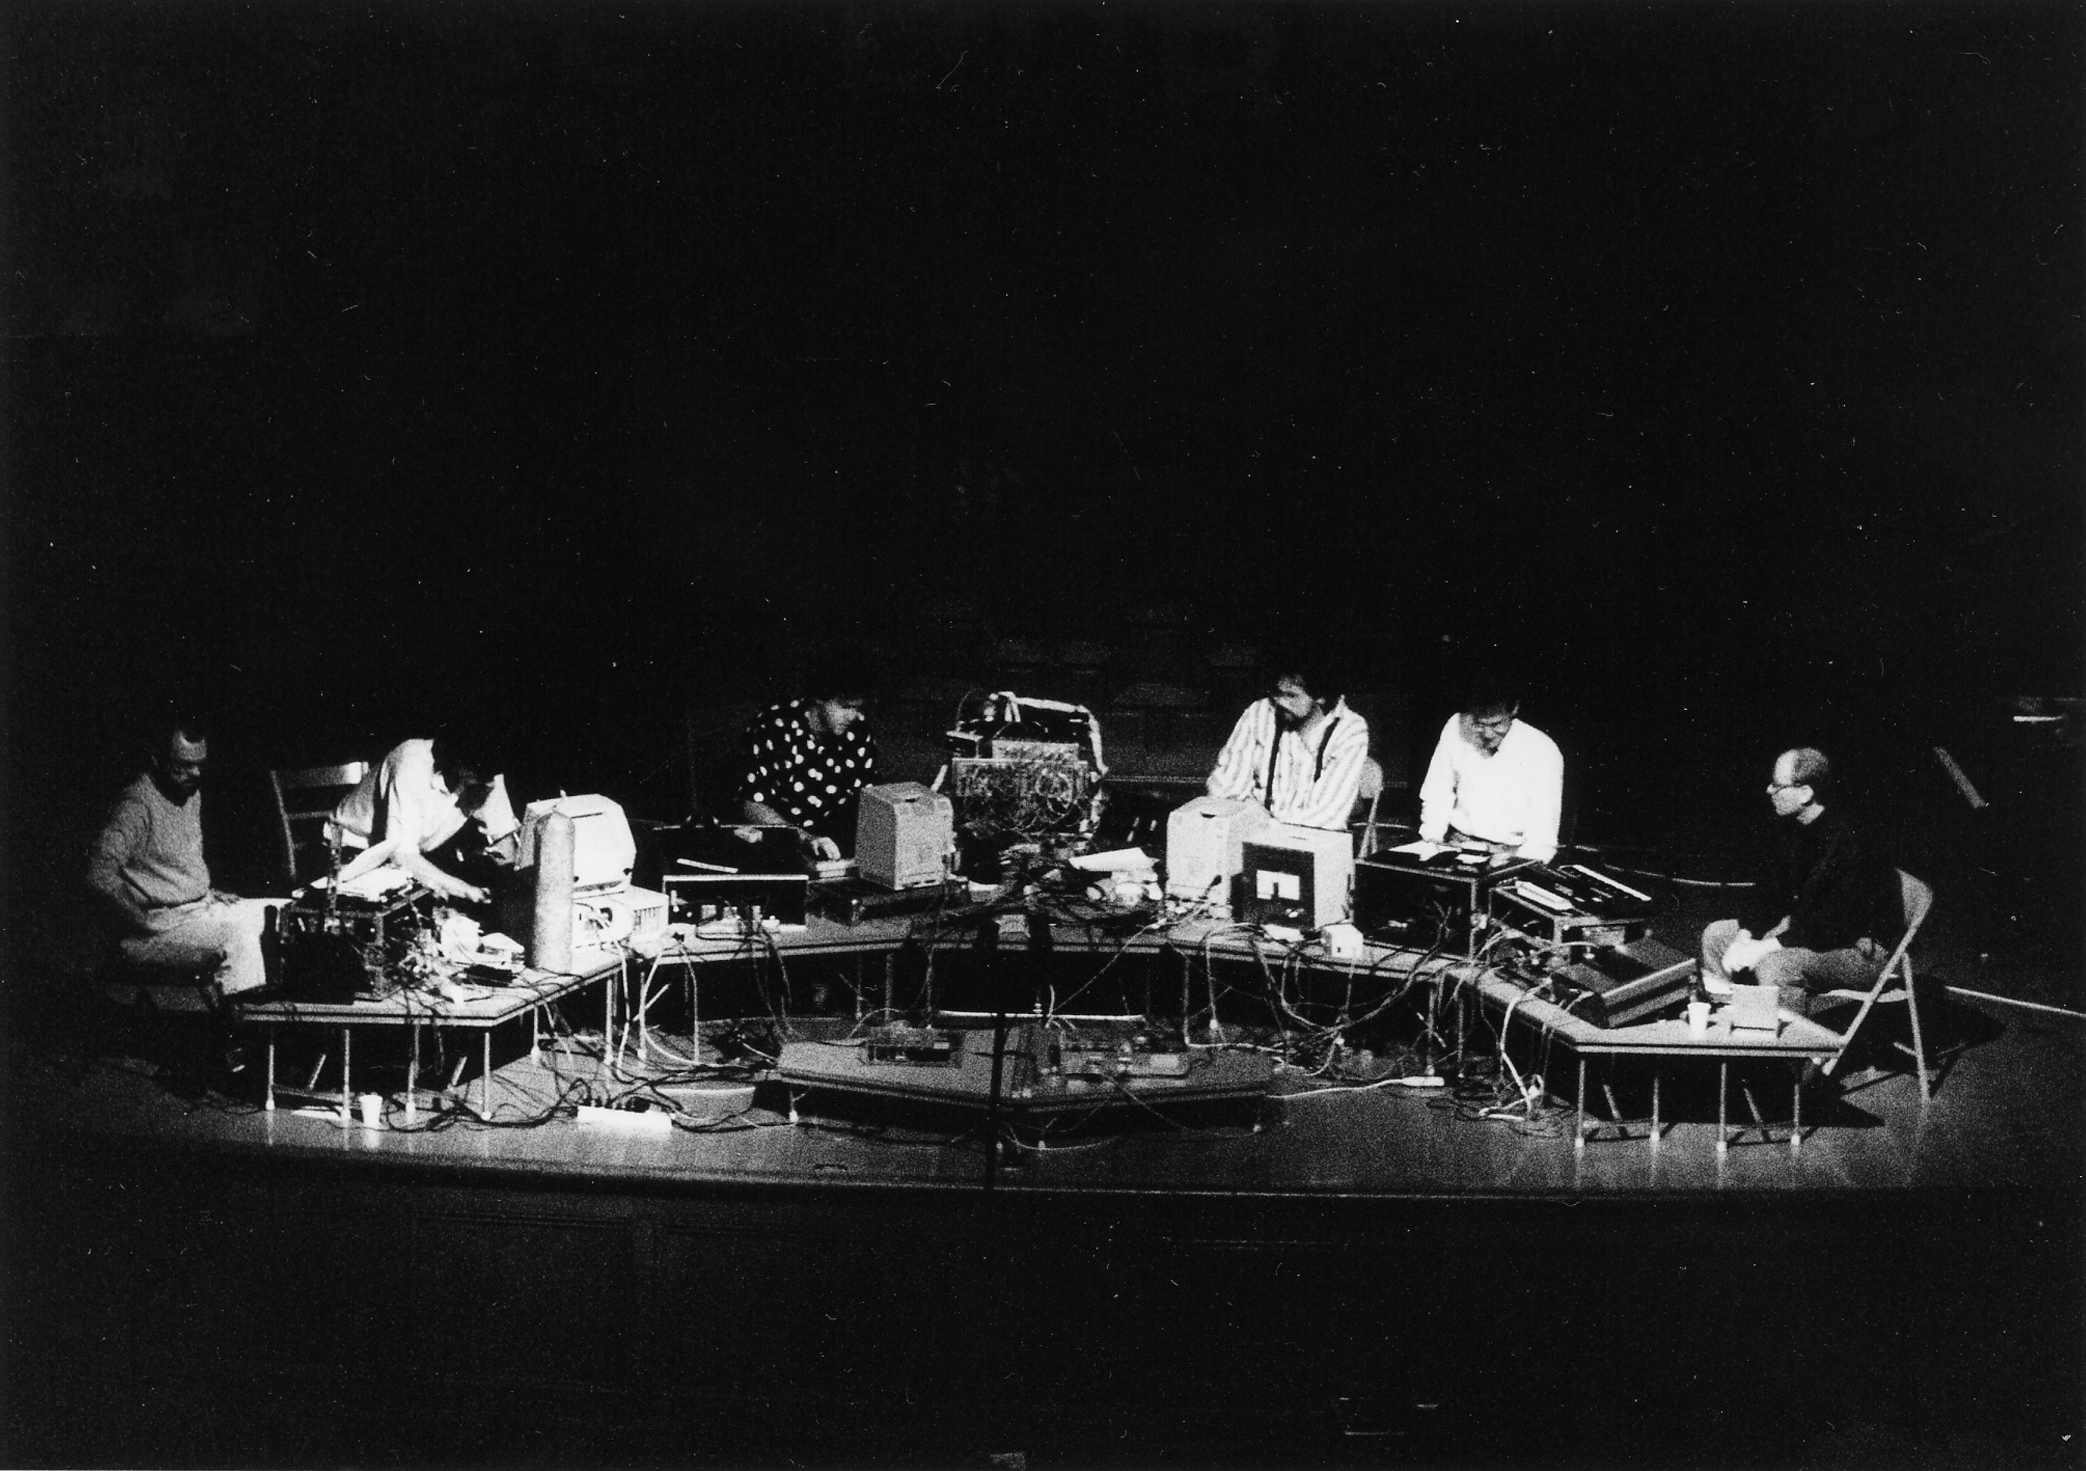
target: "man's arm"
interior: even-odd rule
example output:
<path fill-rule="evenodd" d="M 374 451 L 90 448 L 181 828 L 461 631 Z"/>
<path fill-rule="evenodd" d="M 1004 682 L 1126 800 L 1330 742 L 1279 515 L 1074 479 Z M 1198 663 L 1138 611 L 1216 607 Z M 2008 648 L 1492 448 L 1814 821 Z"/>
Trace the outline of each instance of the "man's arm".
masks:
<path fill-rule="evenodd" d="M 1420 792 L 1421 815 L 1419 831 L 1421 839 L 1433 843 L 1441 843 L 1445 840 L 1455 802 L 1456 788 L 1452 743 L 1455 738 L 1455 717 L 1451 717 L 1449 724 L 1445 727 L 1433 753 Z"/>
<path fill-rule="evenodd" d="M 1561 753 L 1552 743 L 1543 752 L 1531 773 L 1530 805 L 1522 843 L 1517 850 L 1517 856 L 1547 863 L 1557 855 L 1561 817 L 1563 762 Z"/>
<path fill-rule="evenodd" d="M 472 816 L 485 830 L 487 852 L 494 860 L 511 866 L 519 853 L 520 824 L 517 819 L 502 775 L 496 774 L 492 779 L 487 798 Z"/>
<path fill-rule="evenodd" d="M 107 818 L 90 852 L 86 886 L 122 926 L 135 934 L 149 931 L 149 914 L 136 898 L 123 874 L 126 865 L 144 839 L 145 817 L 135 803 L 127 799 L 120 802 Z"/>
<path fill-rule="evenodd" d="M 1746 935 L 1759 936 L 1780 932 L 1787 927 L 1789 908 L 1796 888 L 1786 872 L 1784 840 L 1778 839 L 1755 862 L 1753 884 L 1742 892 L 1736 917 Z"/>
<path fill-rule="evenodd" d="M 824 860 L 838 859 L 841 854 L 837 843 L 832 838 L 816 835 L 796 825 L 774 808 L 764 803 L 748 799 L 741 802 L 742 819 L 748 824 L 789 830 L 805 855 Z M 741 834 L 750 841 L 757 839 L 757 832 L 746 831 Z"/>
<path fill-rule="evenodd" d="M 415 844 L 401 835 L 395 835 L 369 847 L 341 869 L 338 880 L 342 884 L 388 864 L 393 864 L 433 891 L 445 897 L 482 903 L 490 897 L 485 890 L 446 872 L 426 858 Z"/>
<path fill-rule="evenodd" d="M 1842 826 L 1802 885 L 1780 932 L 1784 944 L 1817 950 L 1840 949 L 1864 938 L 1884 938 L 1867 932 L 1878 927 L 1879 907 L 1875 902 L 1878 884 L 1876 866 L 1864 834 L 1852 825 Z"/>
<path fill-rule="evenodd" d="M 1259 764 L 1265 760 L 1265 750 L 1257 735 L 1264 708 L 1269 740 L 1274 738 L 1272 707 L 1265 699 L 1250 704 L 1237 720 L 1206 782 L 1206 790 L 1209 796 L 1237 800 L 1252 800 L 1258 797 Z"/>
<path fill-rule="evenodd" d="M 744 737 L 739 807 L 745 823 L 788 829 L 792 832 L 801 851 L 808 857 L 830 859 L 840 857 L 838 845 L 830 838 L 818 838 L 791 821 L 765 799 L 776 776 L 760 746 L 760 736 L 770 715 L 763 715 L 747 728 Z M 757 839 L 757 833 L 742 831 L 741 836 L 751 842 Z"/>
<path fill-rule="evenodd" d="M 1790 916 L 1782 910 L 1792 888 L 1786 870 L 1785 849 L 1775 845 L 1757 865 L 1754 881 L 1740 899 L 1737 917 L 1740 927 L 1723 962 L 1727 973 L 1751 969 L 1761 956 L 1781 947 L 1780 938 L 1789 928 Z"/>

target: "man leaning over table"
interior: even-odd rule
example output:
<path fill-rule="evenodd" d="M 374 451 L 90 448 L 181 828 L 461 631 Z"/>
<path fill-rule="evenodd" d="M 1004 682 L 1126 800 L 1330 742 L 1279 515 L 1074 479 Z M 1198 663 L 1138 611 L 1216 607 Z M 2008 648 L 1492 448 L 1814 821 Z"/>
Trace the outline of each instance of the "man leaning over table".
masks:
<path fill-rule="evenodd" d="M 491 898 L 487 887 L 515 857 L 519 828 L 502 777 L 467 735 L 448 734 L 402 741 L 336 807 L 332 819 L 344 845 L 364 850 L 340 869 L 342 883 L 385 866 L 397 867 L 444 898 L 482 905 Z"/>
<path fill-rule="evenodd" d="M 1519 692 L 1492 676 L 1475 680 L 1461 710 L 1445 723 L 1422 785 L 1420 835 L 1426 842 L 1476 844 L 1503 855 L 1549 862 L 1558 851 L 1564 760 L 1553 739 L 1519 719 Z"/>

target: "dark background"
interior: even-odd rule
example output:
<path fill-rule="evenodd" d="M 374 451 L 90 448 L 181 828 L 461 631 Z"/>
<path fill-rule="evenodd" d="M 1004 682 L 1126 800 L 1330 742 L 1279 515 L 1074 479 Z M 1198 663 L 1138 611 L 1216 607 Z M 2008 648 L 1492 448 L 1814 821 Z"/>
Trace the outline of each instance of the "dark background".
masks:
<path fill-rule="evenodd" d="M 1809 739 L 1847 756 L 1858 787 L 1955 804 L 1928 752 L 1946 741 L 2047 847 L 2076 849 L 2076 754 L 2023 760 L 2000 701 L 2080 691 L 2080 13 L 2074 5 L 204 5 L 25 4 L 7 19 L 9 825 L 66 862 L 134 752 L 141 716 L 169 699 L 211 712 L 222 765 L 248 769 L 367 753 L 466 710 L 503 726 L 520 792 L 606 789 L 642 810 L 686 704 L 774 682 L 815 642 L 858 637 L 925 666 L 960 633 L 1108 636 L 1144 606 L 1172 601 L 1210 638 L 1257 638 L 1280 616 L 1352 632 L 1372 683 L 1413 689 L 1416 726 L 1431 737 L 1446 675 L 1478 654 L 1507 653 L 1532 673 L 1528 714 L 1570 752 L 1591 837 L 1630 835 L 1660 813 L 1753 813 L 1774 750 Z"/>

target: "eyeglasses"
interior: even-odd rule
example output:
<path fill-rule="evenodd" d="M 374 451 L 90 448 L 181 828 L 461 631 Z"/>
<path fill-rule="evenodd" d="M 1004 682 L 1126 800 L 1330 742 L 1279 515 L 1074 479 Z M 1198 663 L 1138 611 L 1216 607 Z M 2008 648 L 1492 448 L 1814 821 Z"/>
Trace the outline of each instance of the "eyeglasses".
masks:
<path fill-rule="evenodd" d="M 1800 781 L 1786 783 L 1776 782 L 1770 782 L 1767 787 L 1768 793 L 1775 793 L 1809 785 L 1808 783 Z"/>

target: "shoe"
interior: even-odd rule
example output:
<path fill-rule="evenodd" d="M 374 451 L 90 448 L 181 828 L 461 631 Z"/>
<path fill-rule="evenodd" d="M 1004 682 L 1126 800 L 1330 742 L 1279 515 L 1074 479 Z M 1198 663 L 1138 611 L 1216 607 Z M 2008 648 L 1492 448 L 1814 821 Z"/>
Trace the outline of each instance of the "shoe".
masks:
<path fill-rule="evenodd" d="M 1807 1062 L 1798 1083 L 1798 1089 L 1809 1102 L 1828 1102 L 1840 1096 L 1843 1090 L 1842 1079 L 1838 1072 L 1828 1073 L 1825 1064 L 1814 1060 Z"/>

